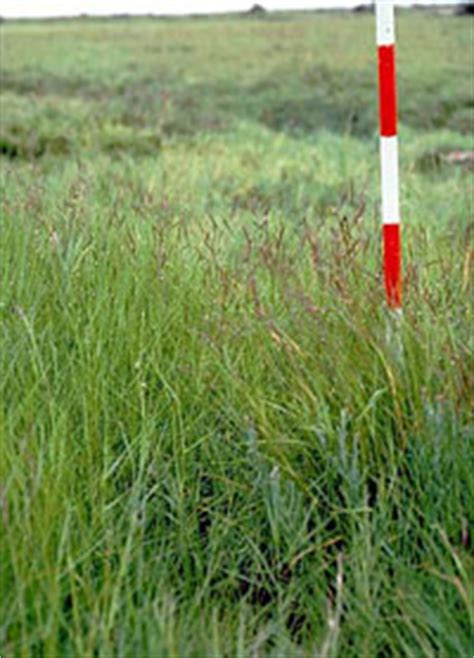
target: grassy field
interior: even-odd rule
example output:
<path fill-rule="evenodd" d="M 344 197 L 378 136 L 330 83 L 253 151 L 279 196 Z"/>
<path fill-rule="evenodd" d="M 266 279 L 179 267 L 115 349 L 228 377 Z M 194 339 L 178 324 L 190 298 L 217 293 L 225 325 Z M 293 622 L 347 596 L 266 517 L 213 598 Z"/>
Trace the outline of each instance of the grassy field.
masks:
<path fill-rule="evenodd" d="M 398 22 L 405 311 L 398 326 L 385 310 L 381 277 L 376 66 L 372 15 L 279 15 L 260 18 L 89 20 L 3 24 L 2 227 L 2 398 L 4 403 L 2 457 L 2 603 L 0 647 L 1 657 L 326 658 L 467 657 L 473 654 L 473 565 L 470 526 L 473 515 L 473 456 L 472 169 L 448 163 L 447 153 L 472 148 L 472 20 L 405 11 Z"/>

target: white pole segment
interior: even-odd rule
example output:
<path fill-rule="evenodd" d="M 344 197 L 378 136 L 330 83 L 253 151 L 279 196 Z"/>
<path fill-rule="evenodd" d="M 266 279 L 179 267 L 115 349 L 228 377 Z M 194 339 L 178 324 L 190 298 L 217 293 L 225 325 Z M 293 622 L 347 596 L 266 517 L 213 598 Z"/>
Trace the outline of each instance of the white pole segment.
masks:
<path fill-rule="evenodd" d="M 376 7 L 377 37 L 377 46 L 386 45 L 390 45 L 395 43 L 394 10 L 393 3 L 389 1 L 377 0 Z"/>
<path fill-rule="evenodd" d="M 392 137 L 382 137 L 380 141 L 381 167 L 382 203 L 382 218 L 383 224 L 400 224 L 399 195 L 399 170 L 398 147 L 398 140 L 396 135 Z"/>

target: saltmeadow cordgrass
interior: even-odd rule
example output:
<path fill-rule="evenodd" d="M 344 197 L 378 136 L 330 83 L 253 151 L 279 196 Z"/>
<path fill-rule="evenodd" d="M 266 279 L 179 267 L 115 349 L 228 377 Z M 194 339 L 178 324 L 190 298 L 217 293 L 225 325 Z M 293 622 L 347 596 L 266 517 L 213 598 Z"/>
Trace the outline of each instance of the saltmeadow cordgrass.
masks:
<path fill-rule="evenodd" d="M 414 15 L 402 16 L 404 87 L 432 100 L 425 127 L 410 93 L 408 120 L 401 128 L 405 305 L 402 319 L 386 312 L 380 270 L 377 131 L 370 108 L 343 108 L 350 77 L 374 84 L 370 17 L 284 17 L 280 20 L 77 22 L 5 26 L 7 69 L 3 152 L 2 301 L 2 398 L 4 403 L 2 461 L 2 656 L 327 656 L 466 656 L 472 653 L 472 414 L 472 173 L 429 155 L 466 147 L 467 31 L 462 20 Z M 433 80 L 445 80 L 458 104 L 446 111 L 444 95 L 421 80 L 418 41 L 420 31 L 432 49 L 438 37 L 450 45 L 446 59 L 430 66 Z M 269 47 L 285 76 L 270 76 Z M 328 56 L 330 35 L 340 44 L 340 58 Z M 354 36 L 348 56 L 342 48 L 344 36 Z M 320 95 L 313 98 L 305 86 L 309 78 Z M 242 51 L 247 69 L 231 59 Z M 287 50 L 283 58 L 275 46 L 283 41 Z"/>

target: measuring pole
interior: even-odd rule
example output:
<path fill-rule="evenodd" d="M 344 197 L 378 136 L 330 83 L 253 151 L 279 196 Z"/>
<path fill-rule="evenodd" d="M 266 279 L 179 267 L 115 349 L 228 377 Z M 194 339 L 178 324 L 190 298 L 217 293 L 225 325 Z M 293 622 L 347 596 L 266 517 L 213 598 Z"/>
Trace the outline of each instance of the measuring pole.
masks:
<path fill-rule="evenodd" d="M 376 0 L 377 45 L 378 50 L 380 137 L 381 181 L 384 263 L 384 279 L 388 308 L 401 310 L 402 300 L 400 216 L 399 205 L 399 174 L 398 155 L 395 44 L 394 7 L 390 0 Z"/>

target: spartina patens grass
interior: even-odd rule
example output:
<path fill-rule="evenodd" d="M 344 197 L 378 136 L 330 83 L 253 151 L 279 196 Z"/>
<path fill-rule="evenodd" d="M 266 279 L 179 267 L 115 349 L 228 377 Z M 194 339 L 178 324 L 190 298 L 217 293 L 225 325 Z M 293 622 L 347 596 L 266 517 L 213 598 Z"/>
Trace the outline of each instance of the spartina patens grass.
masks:
<path fill-rule="evenodd" d="M 282 657 L 465 656 L 472 652 L 472 290 L 472 173 L 468 164 L 432 156 L 470 149 L 470 29 L 465 20 L 408 12 L 400 14 L 399 32 L 402 199 L 405 307 L 393 340 L 387 340 L 388 321 L 381 276 L 375 64 L 371 15 L 291 15 L 189 20 L 92 20 L 5 24 L 2 251 L 2 579 L 1 654 L 7 656 L 201 656 Z"/>

